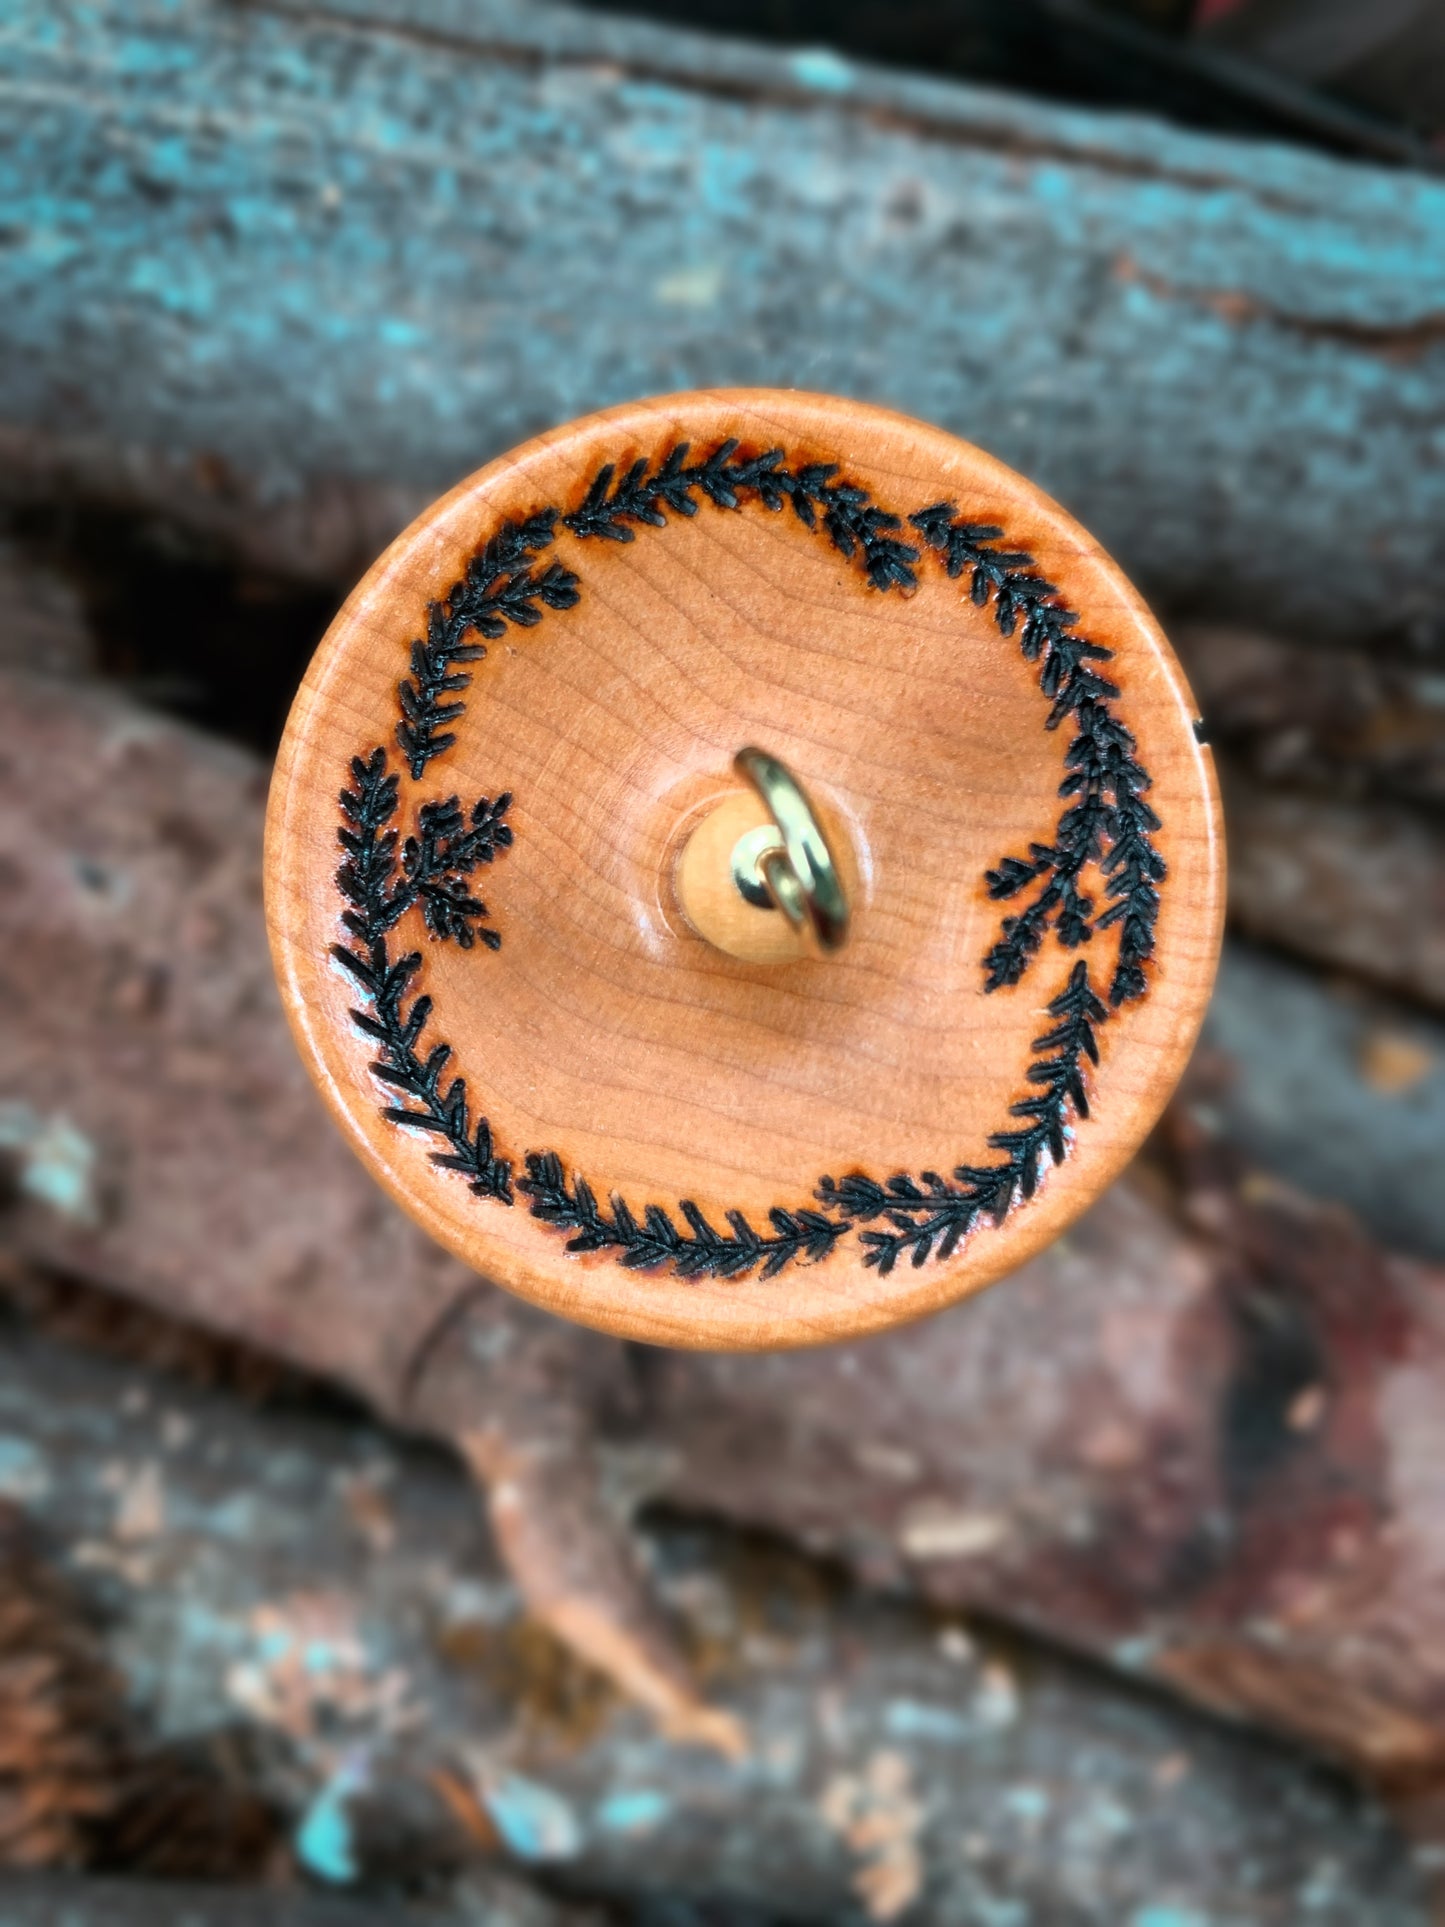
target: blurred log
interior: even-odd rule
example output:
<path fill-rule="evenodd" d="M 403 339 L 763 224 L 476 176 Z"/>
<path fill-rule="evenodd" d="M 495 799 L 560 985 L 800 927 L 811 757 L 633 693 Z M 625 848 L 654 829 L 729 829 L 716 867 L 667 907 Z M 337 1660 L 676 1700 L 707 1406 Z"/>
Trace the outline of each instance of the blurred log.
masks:
<path fill-rule="evenodd" d="M 233 1398 L 57 1346 L 13 1323 L 1 1339 L 0 1426 L 11 1449 L 2 1462 L 74 1583 L 92 1594 L 109 1653 L 153 1723 L 176 1737 L 248 1720 L 260 1791 L 283 1807 L 300 1863 L 365 1897 L 425 1876 L 443 1908 L 445 1870 L 498 1852 L 574 1894 L 613 1899 L 633 1918 L 817 1922 L 1014 1920 L 1111 1927 L 1172 1907 L 1177 1917 L 1268 1927 L 1307 1918 L 1323 1927 L 1424 1927 L 1428 1912 L 1407 1849 L 1374 1807 L 1285 1754 L 1014 1641 L 856 1594 L 779 1549 L 678 1525 L 648 1532 L 649 1567 L 711 1689 L 748 1728 L 753 1748 L 742 1763 L 667 1743 L 518 1617 L 518 1599 L 476 1525 L 464 1481 L 435 1456 L 404 1447 L 355 1417 L 293 1403 L 257 1413 Z M 255 1895 L 249 1917 L 306 1921 L 305 1903 Z M 453 1895 L 461 1919 L 550 1923 L 555 1914 L 469 1910 Z M 204 1920 L 236 1917 L 208 1898 Z"/>
<path fill-rule="evenodd" d="M 1386 796 L 1435 807 L 1445 804 L 1445 708 L 1438 671 L 1426 662 L 1345 647 L 1328 651 L 1254 630 L 1184 621 L 1170 631 L 1197 696 L 1211 743 L 1227 745 L 1234 759 L 1263 784 L 1302 787 L 1339 801 Z"/>
<path fill-rule="evenodd" d="M 247 1891 L 175 1889 L 138 1882 L 42 1877 L 21 1880 L 0 1877 L 0 1921 L 7 1927 L 254 1927 L 261 1905 L 268 1927 L 373 1927 L 378 1927 L 385 1916 L 364 1908 L 276 1896 L 260 1901 Z"/>
<path fill-rule="evenodd" d="M 260 776 L 254 761 L 103 694 L 10 678 L 1 782 L 0 1123 L 16 1180 L 5 1236 L 28 1255 L 242 1338 L 353 1387 L 391 1418 L 457 1442 L 491 1490 L 497 1534 L 538 1613 L 679 1729 L 728 1743 L 733 1731 L 700 1709 L 599 1497 L 598 1442 L 643 1440 L 652 1456 L 642 1490 L 765 1525 L 836 1553 L 870 1578 L 910 1583 L 942 1601 L 980 1605 L 1241 1715 L 1263 1719 L 1391 1781 L 1425 1781 L 1445 1768 L 1445 1605 L 1432 1573 L 1444 1524 L 1426 1468 L 1441 1458 L 1441 1274 L 1384 1255 L 1337 1213 L 1281 1195 L 1248 1172 L 1221 1175 L 1197 1147 L 1175 1180 L 1139 1175 L 1005 1288 L 907 1333 L 810 1357 L 714 1360 L 652 1356 L 549 1320 L 488 1287 L 428 1246 L 373 1189 L 319 1113 L 282 1029 L 261 936 L 256 871 Z M 1381 1106 L 1354 1147 L 1361 1183 L 1399 1164 L 1412 1113 Z M 1297 1108 L 1282 1124 L 1286 1141 L 1316 1134 L 1311 1112 Z M 1224 1085 L 1197 1100 L 1201 1119 L 1234 1102 Z M 1270 1021 L 1285 1032 L 1299 1012 L 1286 1001 Z"/>
<path fill-rule="evenodd" d="M 125 1700 L 125 1684 L 73 1596 L 41 1556 L 23 1517 L 9 1499 L 0 1499 L 0 1870 L 116 1866 L 158 1879 L 254 1879 L 274 1854 L 276 1816 L 242 1781 L 231 1745 L 187 1746 L 155 1740 Z M 29 1449 L 22 1441 L 7 1439 L 9 1465 Z"/>
<path fill-rule="evenodd" d="M 1436 673 L 1425 663 L 1356 650 L 1321 651 L 1251 630 L 1185 622 L 1174 635 L 1219 759 L 1229 833 L 1231 922 L 1250 936 L 1439 1009 L 1445 1001 L 1445 835 L 1438 809 L 1445 797 L 1445 710 Z"/>
<path fill-rule="evenodd" d="M 109 1810 L 122 1743 L 118 1685 L 88 1629 L 66 1612 L 64 1592 L 21 1536 L 13 1507 L 0 1504 L 0 1868 L 73 1866 L 83 1862 L 100 1819 Z"/>
<path fill-rule="evenodd" d="M 91 672 L 96 665 L 83 607 L 75 588 L 58 573 L 33 559 L 15 542 L 0 537 L 0 665 L 51 676 L 75 676 Z"/>
<path fill-rule="evenodd" d="M 1229 915 L 1241 932 L 1434 1007 L 1445 1008 L 1445 827 L 1396 804 L 1344 803 L 1306 793 L 1269 790 L 1224 764 L 1221 773 L 1229 833 Z"/>
<path fill-rule="evenodd" d="M 994 1611 L 1228 1711 L 1287 1731 L 1389 1783 L 1414 1789 L 1445 1777 L 1445 1617 L 1435 1571 L 1445 1523 L 1434 1467 L 1445 1450 L 1445 1274 L 1381 1255 L 1344 1216 L 1221 1163 L 1203 1139 L 1191 1145 L 1182 1224 L 1122 1186 L 1047 1257 L 1016 1273 L 1005 1288 L 877 1345 L 757 1361 L 677 1355 L 654 1362 L 649 1436 L 676 1453 L 666 1486 L 674 1502 L 784 1529 L 884 1583 L 906 1581 L 934 1600 Z"/>
<path fill-rule="evenodd" d="M 1439 655 L 1445 590 L 1445 477 L 1436 446 L 1445 380 L 1445 184 L 857 67 L 829 54 L 768 52 L 523 0 L 274 0 L 242 8 L 120 0 L 59 14 L 43 0 L 21 0 L 8 23 L 0 127 L 7 244 L 0 256 L 0 444 L 12 497 L 84 497 L 162 513 L 252 559 L 315 579 L 349 578 L 408 510 L 459 474 L 547 424 L 636 393 L 708 383 L 795 382 L 895 404 L 979 440 L 1059 494 L 1160 601 L 1342 641 L 1406 632 Z"/>
<path fill-rule="evenodd" d="M 1440 1183 L 1441 1147 L 1445 1142 L 1445 1024 L 1347 983 L 1322 984 L 1285 960 L 1236 942 L 1227 945 L 1203 1038 L 1213 1072 L 1206 1108 L 1219 1125 L 1252 1159 L 1306 1191 L 1347 1205 L 1383 1245 L 1445 1260 L 1445 1186 Z"/>
<path fill-rule="evenodd" d="M 369 1905 L 324 1897 L 127 1880 L 48 1877 L 0 1878 L 0 1927 L 602 1927 L 595 1912 L 552 1902 L 533 1890 L 498 1883 L 477 1894 L 471 1911 L 412 1907 L 388 1898 Z"/>
<path fill-rule="evenodd" d="M 495 1463 L 500 1500 L 510 1511 L 520 1494 L 555 1530 L 509 1535 L 538 1615 L 561 1623 L 674 1725 L 731 1745 L 736 1737 L 697 1704 L 682 1666 L 598 1506 L 585 1415 L 603 1393 L 627 1402 L 626 1355 L 495 1291 L 429 1241 L 368 1182 L 323 1113 L 285 1030 L 266 949 L 259 892 L 264 771 L 254 758 L 102 693 L 16 676 L 0 683 L 7 749 L 0 759 L 0 925 L 12 938 L 0 956 L 0 1156 L 9 1156 L 17 1194 L 6 1232 L 24 1250 L 349 1385 L 390 1416 L 405 1416 L 461 1441 L 479 1466 Z M 416 1377 L 460 1315 L 467 1347 L 417 1404 Z"/>

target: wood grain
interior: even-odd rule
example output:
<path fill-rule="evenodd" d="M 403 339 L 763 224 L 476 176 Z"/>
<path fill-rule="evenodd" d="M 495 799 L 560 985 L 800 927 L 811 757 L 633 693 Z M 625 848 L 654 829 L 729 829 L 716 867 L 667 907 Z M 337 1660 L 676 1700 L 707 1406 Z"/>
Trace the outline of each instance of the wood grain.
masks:
<path fill-rule="evenodd" d="M 266 852 L 268 915 L 284 1000 L 310 1072 L 371 1173 L 436 1237 L 489 1277 L 566 1316 L 658 1343 L 744 1349 L 823 1341 L 916 1317 L 1002 1275 L 1054 1236 L 1123 1168 L 1183 1070 L 1212 982 L 1222 915 L 1220 826 L 1209 753 L 1194 741 L 1192 701 L 1172 654 L 1134 589 L 1086 534 L 1038 490 L 978 450 L 906 418 L 826 398 L 758 390 L 679 396 L 611 411 L 545 435 L 465 482 L 414 524 L 368 574 L 330 629 L 298 696 L 273 782 Z M 519 1200 L 509 1208 L 429 1162 L 437 1139 L 384 1121 L 368 1043 L 349 1016 L 357 988 L 327 955 L 339 932 L 337 796 L 352 757 L 394 740 L 397 686 L 427 611 L 504 519 L 577 504 L 600 466 L 728 440 L 828 463 L 903 514 L 947 497 L 972 521 L 1001 524 L 1081 616 L 1080 632 L 1116 652 L 1109 669 L 1152 782 L 1168 874 L 1148 995 L 1100 1027 L 1101 1059 L 1068 1157 L 1001 1226 L 974 1229 L 953 1258 L 879 1276 L 853 1231 L 820 1263 L 728 1280 L 623 1270 L 609 1251 L 577 1256 Z M 482 875 L 500 950 L 428 944 L 417 986 L 436 1001 L 424 1046 L 444 1039 L 507 1159 L 545 1145 L 603 1199 L 620 1193 L 635 1212 L 690 1200 L 719 1228 L 733 1210 L 765 1229 L 771 1207 L 808 1208 L 823 1174 L 943 1171 L 988 1159 L 987 1140 L 1027 1091 L 1031 1047 L 1073 960 L 1049 939 L 1021 984 L 985 996 L 981 961 L 1010 905 L 989 902 L 982 873 L 1004 855 L 1053 836 L 1069 729 L 1049 733 L 1036 670 L 939 566 L 925 569 L 915 594 L 881 594 L 818 534 L 755 503 L 734 513 L 708 505 L 624 544 L 560 534 L 549 552 L 581 578 L 580 604 L 492 643 L 475 671 L 455 744 L 408 787 L 418 798 L 512 794 L 515 845 Z M 687 827 L 737 785 L 731 757 L 751 741 L 788 762 L 849 848 L 858 873 L 852 941 L 840 957 L 764 967 L 724 957 L 693 932 L 672 894 L 672 864 Z M 397 945 L 420 942 L 420 916 L 408 912 Z M 1116 939 L 1106 932 L 1089 949 L 1100 972 Z"/>

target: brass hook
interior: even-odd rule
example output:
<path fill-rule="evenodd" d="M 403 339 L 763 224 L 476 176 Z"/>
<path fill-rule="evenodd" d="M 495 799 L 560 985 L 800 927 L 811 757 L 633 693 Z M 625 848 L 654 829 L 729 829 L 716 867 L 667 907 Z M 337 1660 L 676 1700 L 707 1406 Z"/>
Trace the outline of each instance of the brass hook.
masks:
<path fill-rule="evenodd" d="M 777 908 L 809 945 L 819 953 L 835 953 L 846 942 L 849 926 L 849 906 L 835 859 L 804 790 L 780 760 L 757 747 L 746 747 L 735 756 L 734 768 L 754 786 L 773 822 L 745 833 L 733 847 L 730 866 L 733 883 L 745 900 L 758 908 Z"/>

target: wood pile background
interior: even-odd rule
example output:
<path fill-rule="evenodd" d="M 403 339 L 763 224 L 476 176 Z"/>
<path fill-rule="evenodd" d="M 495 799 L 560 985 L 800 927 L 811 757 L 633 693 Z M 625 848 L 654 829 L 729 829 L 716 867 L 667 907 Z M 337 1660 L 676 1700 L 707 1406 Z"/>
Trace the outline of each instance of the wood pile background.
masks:
<path fill-rule="evenodd" d="M 0 1524 L 0 1921 L 129 1920 L 863 1921 L 1419 1927 L 1445 1850 L 1445 818 L 1445 183 L 1264 147 L 515 0 L 17 1 L 0 41 L 0 1243 Z M 1166 1127 L 1114 1202 L 1002 1290 L 917 1330 L 813 1355 L 738 1360 L 652 1354 L 549 1324 L 436 1253 L 374 1193 L 322 1119 L 282 1030 L 261 933 L 257 875 L 267 750 L 306 652 L 354 574 L 415 508 L 466 470 L 551 422 L 645 391 L 752 380 L 833 389 L 926 415 L 1026 469 L 1099 533 L 1151 595 L 1187 659 L 1226 776 L 1234 930 L 1202 1053 Z"/>

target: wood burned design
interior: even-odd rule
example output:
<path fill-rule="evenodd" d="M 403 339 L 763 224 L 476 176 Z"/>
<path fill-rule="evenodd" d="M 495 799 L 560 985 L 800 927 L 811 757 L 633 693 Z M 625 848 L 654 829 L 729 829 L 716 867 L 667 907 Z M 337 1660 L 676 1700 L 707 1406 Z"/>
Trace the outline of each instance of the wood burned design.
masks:
<path fill-rule="evenodd" d="M 545 507 L 498 530 L 474 555 L 463 578 L 427 610 L 426 635 L 411 644 L 409 674 L 398 685 L 397 743 L 412 781 L 455 743 L 472 668 L 510 625 L 526 629 L 579 603 L 583 584 L 571 567 L 537 559 L 564 531 L 575 539 L 623 541 L 701 508 L 791 510 L 805 529 L 822 534 L 877 593 L 916 590 L 924 562 L 940 564 L 1037 667 L 1049 731 L 1069 725 L 1060 795 L 1065 801 L 1052 841 L 1003 858 L 985 876 L 991 898 L 1024 903 L 1005 917 L 983 964 L 986 991 L 1016 985 L 1033 966 L 1051 929 L 1064 950 L 1080 950 L 1104 930 L 1119 932 L 1106 992 L 1080 957 L 1047 1009 L 1054 1023 L 1036 1039 L 1009 1122 L 986 1139 L 997 1161 L 879 1179 L 863 1171 L 819 1179 L 812 1204 L 773 1207 L 765 1231 L 730 1209 L 721 1231 L 691 1199 L 635 1210 L 615 1193 L 604 1207 L 595 1186 L 550 1150 L 523 1150 L 516 1180 L 513 1159 L 497 1155 L 491 1121 L 477 1115 L 447 1042 L 421 1043 L 435 1016 L 431 997 L 417 988 L 423 953 L 393 948 L 393 932 L 416 909 L 433 941 L 497 948 L 502 938 L 471 889 L 471 875 L 511 845 L 507 797 L 421 803 L 407 838 L 396 827 L 401 781 L 383 744 L 355 758 L 340 798 L 342 941 L 332 950 L 365 999 L 351 1018 L 378 1050 L 371 1071 L 399 1097 L 382 1106 L 386 1120 L 442 1139 L 431 1161 L 466 1178 L 475 1196 L 508 1206 L 523 1195 L 535 1217 L 565 1235 L 569 1252 L 605 1252 L 627 1269 L 696 1277 L 774 1276 L 795 1262 L 821 1262 L 855 1231 L 868 1265 L 887 1275 L 904 1256 L 915 1266 L 948 1258 L 982 1220 L 997 1224 L 1035 1194 L 1045 1170 L 1067 1157 L 1074 1122 L 1089 1117 L 1085 1064 L 1099 1063 L 1097 1028 L 1114 1008 L 1146 996 L 1165 866 L 1153 839 L 1161 824 L 1145 795 L 1151 782 L 1116 706 L 1121 690 L 1101 672 L 1113 652 L 1077 633 L 1078 620 L 1026 551 L 1007 548 L 1002 527 L 965 521 L 947 501 L 901 516 L 879 505 L 832 461 L 791 462 L 781 447 L 751 453 L 727 439 L 693 462 L 689 444 L 599 468 L 574 508 Z M 1103 882 L 1102 906 L 1084 888 L 1091 869 Z"/>

